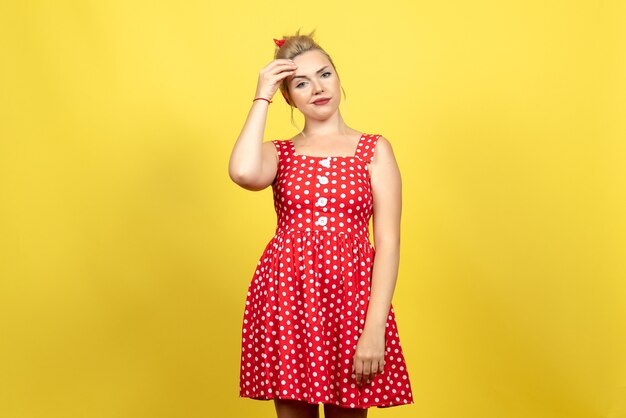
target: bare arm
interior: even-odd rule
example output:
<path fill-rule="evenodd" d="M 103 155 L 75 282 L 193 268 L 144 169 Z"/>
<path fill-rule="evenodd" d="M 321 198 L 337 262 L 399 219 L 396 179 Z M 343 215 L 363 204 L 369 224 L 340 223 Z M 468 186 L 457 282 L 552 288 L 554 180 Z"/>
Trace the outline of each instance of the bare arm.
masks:
<path fill-rule="evenodd" d="M 402 189 L 400 172 L 391 145 L 387 139 L 381 136 L 378 140 L 374 157 L 370 165 L 371 173 L 372 194 L 374 203 L 373 216 L 374 238 L 376 251 L 371 280 L 371 292 L 365 326 L 375 332 L 384 331 L 394 292 L 399 268 L 401 211 L 402 207 Z"/>
<path fill-rule="evenodd" d="M 246 189 L 255 191 L 264 189 L 272 182 L 276 174 L 278 158 L 274 144 L 270 142 L 263 143 L 263 134 L 265 126 L 269 103 L 263 100 L 253 101 L 253 103 L 243 128 L 234 146 L 229 162 L 229 177 L 240 186 Z"/>
<path fill-rule="evenodd" d="M 357 384 L 361 385 L 384 371 L 385 361 L 385 330 L 397 279 L 399 263 L 401 203 L 401 177 L 391 145 L 384 137 L 380 136 L 375 147 L 374 157 L 369 166 L 372 187 L 375 249 L 375 256 L 372 271 L 370 295 L 364 327 L 356 348 L 352 369 L 356 376 Z"/>
<path fill-rule="evenodd" d="M 269 103 L 264 100 L 258 100 L 253 103 L 241 132 L 233 148 L 229 162 L 229 176 L 236 183 L 242 187 L 251 190 L 260 190 L 272 183 L 276 173 L 278 160 L 274 144 L 270 142 L 263 143 L 263 137 L 267 116 Z M 295 72 L 295 64 L 291 64 L 288 59 L 276 59 L 261 69 L 255 98 L 260 97 L 271 99 L 275 93 L 281 80 Z"/>

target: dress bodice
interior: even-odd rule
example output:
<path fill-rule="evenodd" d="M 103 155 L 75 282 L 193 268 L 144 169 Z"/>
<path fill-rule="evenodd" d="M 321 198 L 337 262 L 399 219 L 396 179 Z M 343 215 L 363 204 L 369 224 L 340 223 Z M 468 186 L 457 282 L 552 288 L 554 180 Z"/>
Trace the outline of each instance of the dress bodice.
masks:
<path fill-rule="evenodd" d="M 380 135 L 367 134 L 363 133 L 359 139 L 354 155 L 321 157 L 302 155 L 297 155 L 292 140 L 273 140 L 279 155 L 277 175 L 272 184 L 275 210 L 277 214 L 277 233 L 290 231 L 321 232 L 352 234 L 369 238 L 369 222 L 373 212 L 373 201 L 368 166 L 372 159 L 375 145 Z"/>

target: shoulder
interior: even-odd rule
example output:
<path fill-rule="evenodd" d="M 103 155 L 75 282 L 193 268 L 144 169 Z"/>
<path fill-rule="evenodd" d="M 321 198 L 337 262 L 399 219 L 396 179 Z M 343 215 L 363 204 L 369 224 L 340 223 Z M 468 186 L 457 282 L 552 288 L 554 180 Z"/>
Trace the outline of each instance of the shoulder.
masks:
<path fill-rule="evenodd" d="M 279 150 L 287 145 L 288 140 L 270 140 L 263 143 L 263 146 L 269 149 L 272 149 Z"/>
<path fill-rule="evenodd" d="M 281 147 L 286 146 L 289 142 L 291 140 L 287 139 L 278 139 L 274 140 L 271 140 L 264 143 L 268 143 L 267 144 L 271 143 L 276 147 Z"/>
<path fill-rule="evenodd" d="M 377 135 L 377 138 L 371 163 L 369 166 L 369 172 L 373 191 L 376 196 L 380 198 L 382 190 L 383 194 L 398 189 L 401 179 L 400 169 L 393 150 L 392 144 L 388 139 L 381 135 Z"/>
<path fill-rule="evenodd" d="M 383 147 L 387 149 L 391 149 L 391 143 L 386 137 L 381 134 L 377 134 L 373 135 L 375 139 L 374 139 L 377 146 L 378 147 Z"/>
<path fill-rule="evenodd" d="M 274 155 L 277 161 L 280 156 L 287 153 L 289 145 L 289 139 L 285 140 L 273 140 L 267 141 L 263 143 L 263 152 L 269 154 Z"/>
<path fill-rule="evenodd" d="M 395 160 L 393 149 L 391 142 L 385 137 L 382 135 L 378 134 L 373 136 L 375 141 L 373 149 L 373 153 L 372 162 L 374 164 L 378 161 L 384 161 Z"/>

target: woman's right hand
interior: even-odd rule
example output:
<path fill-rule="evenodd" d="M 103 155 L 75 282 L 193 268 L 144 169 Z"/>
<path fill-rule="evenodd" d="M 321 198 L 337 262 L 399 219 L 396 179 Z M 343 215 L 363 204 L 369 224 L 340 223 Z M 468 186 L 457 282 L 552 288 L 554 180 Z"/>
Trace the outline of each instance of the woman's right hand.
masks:
<path fill-rule="evenodd" d="M 275 59 L 260 70 L 255 98 L 262 97 L 271 100 L 283 79 L 295 73 L 297 66 L 291 59 Z"/>

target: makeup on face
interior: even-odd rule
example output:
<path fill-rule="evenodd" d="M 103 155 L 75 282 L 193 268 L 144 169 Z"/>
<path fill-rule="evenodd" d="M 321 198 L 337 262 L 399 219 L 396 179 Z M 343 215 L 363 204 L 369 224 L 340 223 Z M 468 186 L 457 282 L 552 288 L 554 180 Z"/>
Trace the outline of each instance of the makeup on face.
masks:
<path fill-rule="evenodd" d="M 319 99 L 313 102 L 314 105 L 316 105 L 320 106 L 325 105 L 330 102 L 330 98 L 326 98 L 324 99 Z"/>
<path fill-rule="evenodd" d="M 294 77 L 293 75 L 292 81 L 296 80 L 298 78 L 308 78 L 307 76 L 303 75 L 295 75 Z M 328 68 L 328 65 L 325 66 L 316 71 L 316 74 L 318 74 L 322 72 L 327 68 Z"/>

